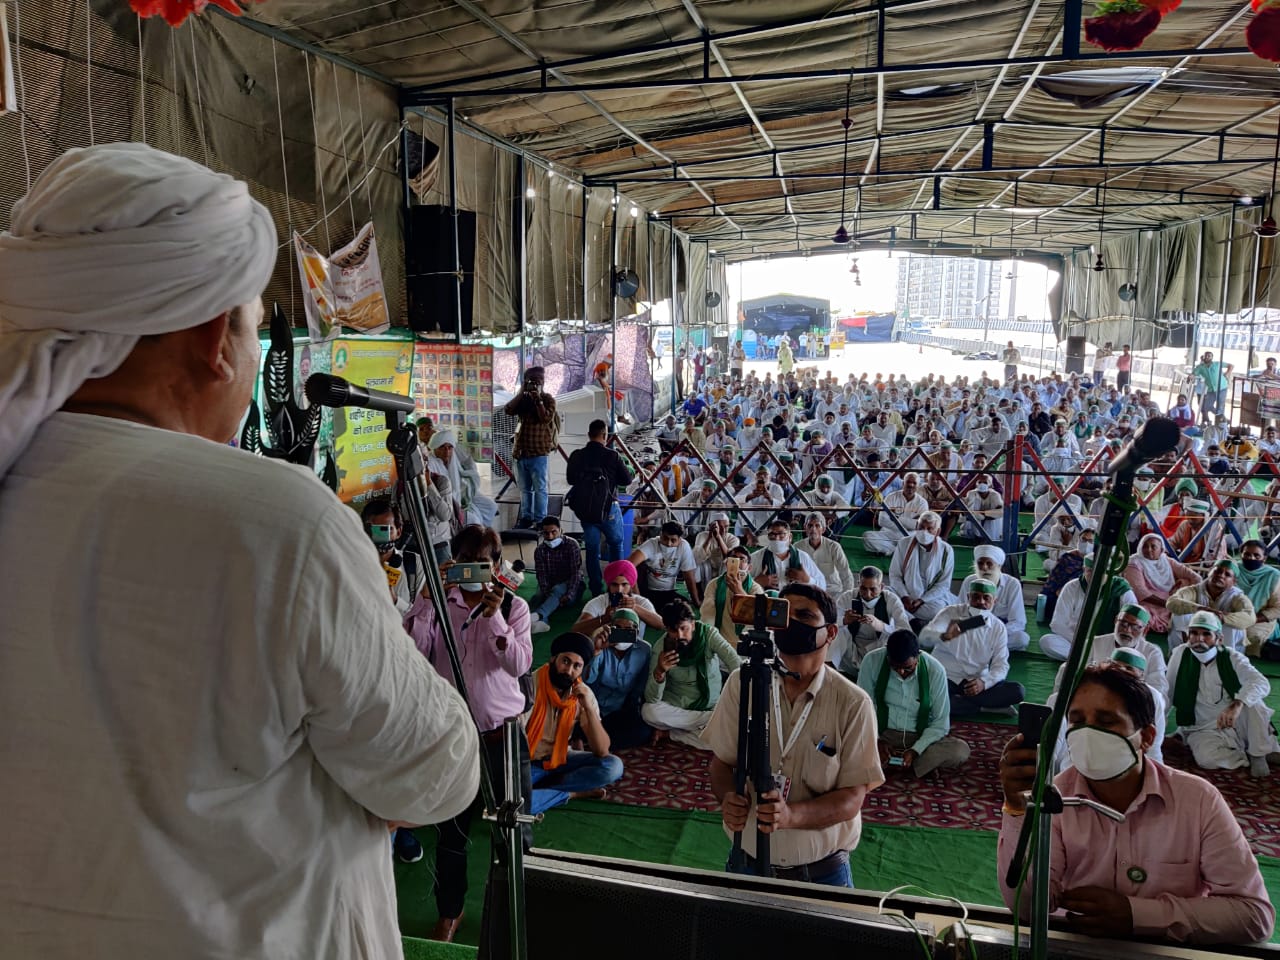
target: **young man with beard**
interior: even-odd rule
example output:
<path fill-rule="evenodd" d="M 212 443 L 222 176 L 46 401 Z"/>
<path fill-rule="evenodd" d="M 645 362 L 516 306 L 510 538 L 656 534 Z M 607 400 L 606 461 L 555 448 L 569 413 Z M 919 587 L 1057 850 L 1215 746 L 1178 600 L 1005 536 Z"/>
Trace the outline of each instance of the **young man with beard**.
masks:
<path fill-rule="evenodd" d="M 558 636 L 551 644 L 551 660 L 534 673 L 535 698 L 526 729 L 530 746 L 532 793 L 530 808 L 534 815 L 578 798 L 603 798 L 606 787 L 622 777 L 623 762 L 609 752 L 611 743 L 594 693 L 582 679 L 585 666 L 592 661 L 595 651 L 593 640 L 581 634 L 569 632 Z M 582 729 L 589 751 L 570 750 L 569 743 L 576 725 Z"/>
<path fill-rule="evenodd" d="M 668 734 L 678 742 L 701 749 L 708 749 L 699 737 L 721 695 L 721 667 L 727 672 L 735 671 L 741 662 L 734 648 L 715 627 L 698 621 L 696 611 L 683 599 L 674 599 L 661 609 L 661 614 L 666 633 L 662 641 L 654 646 L 641 714 L 646 723 L 655 729 L 655 743 Z"/>
<path fill-rule="evenodd" d="M 757 872 L 754 856 L 757 825 L 770 836 L 771 873 L 776 878 L 848 887 L 854 886 L 848 858 L 861 836 L 861 808 L 868 792 L 885 782 L 877 754 L 874 706 L 866 693 L 823 663 L 837 628 L 835 604 L 828 594 L 812 585 L 791 583 L 780 594 L 791 605 L 789 626 L 774 632 L 780 661 L 787 671 L 772 683 L 772 721 L 769 726 L 771 762 L 776 765 L 775 789 L 756 796 L 738 794 L 735 787 L 741 678 L 733 675 L 702 737 L 714 753 L 710 767 L 712 789 L 721 801 L 722 818 L 727 834 L 741 830 L 748 874 Z"/>

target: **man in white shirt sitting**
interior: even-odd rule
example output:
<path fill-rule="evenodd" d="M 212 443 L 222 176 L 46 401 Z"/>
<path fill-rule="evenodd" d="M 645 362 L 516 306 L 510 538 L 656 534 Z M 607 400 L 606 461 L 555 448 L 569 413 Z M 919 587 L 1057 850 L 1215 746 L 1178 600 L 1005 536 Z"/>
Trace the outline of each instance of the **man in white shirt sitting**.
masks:
<path fill-rule="evenodd" d="M 973 488 L 965 495 L 964 500 L 969 512 L 964 518 L 965 535 L 980 541 L 985 538 L 993 542 L 999 542 L 1002 536 L 1004 502 L 1000 493 L 994 488 L 989 473 L 976 474 Z"/>
<path fill-rule="evenodd" d="M 898 543 L 916 529 L 919 519 L 929 508 L 928 502 L 919 492 L 919 475 L 913 471 L 904 474 L 902 489 L 885 495 L 882 504 L 872 510 L 877 529 L 868 531 L 863 538 L 866 549 L 873 554 L 892 555 Z M 897 519 L 898 523 L 884 515 L 890 511 Z"/>
<path fill-rule="evenodd" d="M 827 579 L 809 555 L 796 548 L 791 539 L 791 531 L 788 523 L 781 519 L 775 519 L 768 525 L 768 539 L 765 547 L 755 552 L 751 560 L 751 573 L 754 580 L 766 590 L 779 590 L 789 582 L 810 583 L 822 590 L 827 590 Z"/>
<path fill-rule="evenodd" d="M 1096 635 L 1091 642 L 1085 662 L 1101 662 L 1110 658 L 1115 651 L 1123 648 L 1133 651 L 1143 658 L 1141 673 L 1145 682 L 1167 702 L 1168 696 L 1168 684 L 1165 657 L 1158 646 L 1144 638 L 1151 614 L 1139 605 L 1127 604 L 1122 606 L 1114 622 L 1114 632 Z M 1065 664 L 1058 670 L 1054 684 L 1055 691 L 1061 686 Z"/>
<path fill-rule="evenodd" d="M 829 661 L 842 673 L 852 678 L 858 675 L 861 664 L 867 653 L 882 646 L 890 633 L 908 627 L 910 618 L 897 594 L 885 588 L 883 572 L 876 566 L 868 565 L 859 572 L 859 583 L 856 589 L 845 592 L 836 598 L 836 607 L 841 620 L 841 627 L 829 647 Z"/>
<path fill-rule="evenodd" d="M 798 549 L 807 554 L 822 573 L 828 584 L 827 589 L 834 597 L 854 588 L 855 580 L 846 554 L 840 543 L 826 536 L 827 523 L 822 514 L 814 512 L 807 515 L 805 526 L 806 537 L 797 544 Z"/>
<path fill-rule="evenodd" d="M 1039 641 L 1041 652 L 1052 659 L 1063 661 L 1068 659 L 1078 623 L 1082 614 L 1089 581 L 1094 574 L 1094 555 L 1085 556 L 1081 577 L 1071 580 L 1061 589 L 1050 624 L 1050 632 L 1042 636 Z M 1103 611 L 1096 623 L 1105 624 L 1113 622 L 1116 614 L 1123 605 L 1130 604 L 1137 605 L 1138 600 L 1123 577 L 1115 576 L 1108 579 L 1100 601 Z"/>
<path fill-rule="evenodd" d="M 970 584 L 966 602 L 943 608 L 920 633 L 921 647 L 932 652 L 943 665 L 947 673 L 952 717 L 971 717 L 982 711 L 1016 715 L 1015 705 L 1024 699 L 1025 691 L 1021 684 L 1007 680 L 1009 666 L 1007 633 L 1004 626 L 991 612 L 995 598 L 995 586 L 983 579 Z"/>
<path fill-rule="evenodd" d="M 849 508 L 849 503 L 840 493 L 836 491 L 833 479 L 829 474 L 818 475 L 815 485 L 815 492 L 809 494 L 810 502 L 815 506 L 834 508 Z M 849 515 L 847 509 L 834 509 L 829 511 L 825 511 L 828 527 L 834 530 L 838 529 Z"/>
<path fill-rule="evenodd" d="M 911 618 L 911 628 L 917 630 L 930 620 L 943 608 L 955 602 L 950 586 L 954 573 L 954 553 L 950 545 L 939 537 L 940 518 L 931 510 L 921 515 L 915 532 L 898 543 L 889 565 L 889 586 L 902 599 L 904 606 Z"/>
<path fill-rule="evenodd" d="M 697 567 L 691 546 L 683 537 L 683 528 L 678 522 L 668 521 L 662 525 L 659 538 L 647 540 L 633 551 L 629 559 L 636 567 L 639 575 L 640 592 L 650 600 L 658 611 L 676 598 L 677 579 L 682 579 L 695 606 L 700 602 L 696 573 Z"/>
<path fill-rule="evenodd" d="M 959 591 L 961 597 L 967 596 L 972 582 L 982 579 L 996 586 L 996 596 L 992 612 L 1006 627 L 1009 651 L 1024 651 L 1030 643 L 1026 627 L 1026 607 L 1024 603 L 1021 580 L 1001 570 L 1005 559 L 1005 553 L 1000 547 L 984 543 L 974 548 L 975 572 L 965 578 Z"/>
<path fill-rule="evenodd" d="M 969 744 L 950 735 L 950 700 L 945 669 L 938 659 L 920 650 L 917 637 L 908 628 L 891 633 L 884 647 L 871 651 L 866 657 L 857 682 L 871 696 L 877 712 L 878 746 L 882 768 L 888 775 L 898 770 L 909 771 L 919 780 L 937 769 L 954 769 L 964 764 L 970 756 Z"/>

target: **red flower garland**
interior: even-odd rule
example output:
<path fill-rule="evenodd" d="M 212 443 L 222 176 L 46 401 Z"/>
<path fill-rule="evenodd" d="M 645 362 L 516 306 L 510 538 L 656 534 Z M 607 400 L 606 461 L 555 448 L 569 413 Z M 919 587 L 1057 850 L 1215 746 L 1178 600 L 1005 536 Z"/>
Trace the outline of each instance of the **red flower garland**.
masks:
<path fill-rule="evenodd" d="M 160 15 L 173 27 L 180 27 L 190 14 L 200 14 L 211 3 L 236 16 L 242 15 L 243 11 L 234 0 L 129 0 L 131 9 L 142 19 Z M 256 0 L 257 3 L 265 0 Z"/>
<path fill-rule="evenodd" d="M 1145 40 L 1158 26 L 1165 12 L 1176 7 L 1181 0 L 1103 0 L 1097 5 L 1095 17 L 1085 19 L 1085 37 L 1088 42 L 1109 52 L 1127 51 L 1139 48 Z"/>
<path fill-rule="evenodd" d="M 1246 43 L 1251 51 L 1260 58 L 1274 62 L 1280 62 L 1280 0 L 1253 0 L 1252 7 L 1255 13 L 1245 30 Z"/>

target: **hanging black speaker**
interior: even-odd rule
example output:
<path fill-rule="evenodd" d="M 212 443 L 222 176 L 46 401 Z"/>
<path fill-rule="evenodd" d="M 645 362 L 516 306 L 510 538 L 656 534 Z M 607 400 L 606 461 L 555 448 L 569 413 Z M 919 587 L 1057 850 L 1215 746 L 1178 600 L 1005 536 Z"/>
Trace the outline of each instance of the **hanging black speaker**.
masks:
<path fill-rule="evenodd" d="M 474 279 L 476 237 L 476 213 L 459 209 L 457 218 L 458 244 L 462 281 L 459 286 L 454 270 L 454 219 L 449 207 L 441 205 L 417 205 L 410 208 L 406 228 L 406 278 L 409 324 L 416 332 L 440 332 L 451 334 L 456 332 L 459 288 L 462 300 L 462 335 L 470 335 L 473 323 Z"/>
<path fill-rule="evenodd" d="M 614 290 L 616 298 L 629 299 L 635 296 L 639 288 L 639 276 L 631 269 L 618 269 L 614 276 Z"/>

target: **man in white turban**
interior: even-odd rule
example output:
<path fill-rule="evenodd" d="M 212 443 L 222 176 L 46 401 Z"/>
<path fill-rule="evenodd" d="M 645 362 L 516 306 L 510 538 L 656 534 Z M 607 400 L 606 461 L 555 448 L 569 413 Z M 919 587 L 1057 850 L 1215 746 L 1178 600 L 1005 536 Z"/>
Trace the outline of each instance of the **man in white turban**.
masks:
<path fill-rule="evenodd" d="M 1005 624 L 1009 651 L 1023 651 L 1030 645 L 1026 625 L 1026 606 L 1024 601 L 1021 580 L 1001 570 L 1005 560 L 1005 553 L 1000 547 L 990 544 L 981 544 L 974 548 L 974 572 L 965 578 L 959 592 L 960 597 L 968 596 L 970 586 L 976 580 L 982 579 L 996 586 L 996 598 L 991 612 Z"/>
<path fill-rule="evenodd" d="M 416 651 L 386 595 L 386 580 L 356 516 L 308 471 L 231 448 L 258 374 L 261 296 L 274 264 L 277 238 L 269 215 L 240 182 L 142 144 L 113 144 L 68 152 L 50 166 L 13 210 L 11 231 L 0 235 L 0 554 L 7 559 L 0 583 L 0 727 L 0 764 L 11 788 L 0 792 L 0 815 L 6 826 L 0 869 L 0 925 L 31 957 L 357 957 L 401 955 L 387 824 L 434 822 L 458 814 L 476 795 L 478 740 L 463 702 Z"/>
<path fill-rule="evenodd" d="M 485 527 L 493 527 L 497 512 L 497 502 L 480 492 L 481 478 L 475 463 L 466 450 L 458 445 L 455 433 L 451 430 L 443 430 L 432 434 L 430 445 L 434 460 L 443 466 L 443 471 L 449 477 L 455 501 L 461 512 L 463 524 L 478 524 Z"/>

